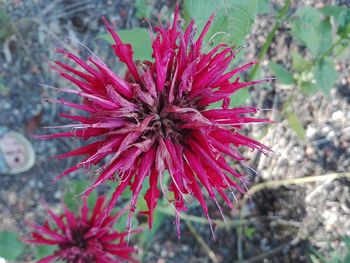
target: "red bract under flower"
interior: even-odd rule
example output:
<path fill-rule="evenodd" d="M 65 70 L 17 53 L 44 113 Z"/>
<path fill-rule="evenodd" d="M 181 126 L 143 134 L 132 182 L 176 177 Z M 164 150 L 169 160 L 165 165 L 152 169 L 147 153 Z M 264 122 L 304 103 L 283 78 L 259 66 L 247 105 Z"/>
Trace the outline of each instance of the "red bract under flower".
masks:
<path fill-rule="evenodd" d="M 240 186 L 243 181 L 243 176 L 228 164 L 235 160 L 243 163 L 245 159 L 236 148 L 243 146 L 258 150 L 265 154 L 269 152 L 268 147 L 238 132 L 244 124 L 269 122 L 265 120 L 246 116 L 256 113 L 259 109 L 251 107 L 230 108 L 230 97 L 238 90 L 251 85 L 266 82 L 267 80 L 247 82 L 241 82 L 237 74 L 246 70 L 257 62 L 253 62 L 232 70 L 228 69 L 235 56 L 235 50 L 222 44 L 207 52 L 203 52 L 203 40 L 212 22 L 212 16 L 197 39 L 193 20 L 183 32 L 179 24 L 178 9 L 174 15 L 174 22 L 166 28 L 160 27 L 155 29 L 157 33 L 152 39 L 153 56 L 154 61 L 134 61 L 131 44 L 125 44 L 105 20 L 106 25 L 115 42 L 113 46 L 116 56 L 127 65 L 127 72 L 124 79 L 113 72 L 96 56 L 89 57 L 89 63 L 64 50 L 58 50 L 85 70 L 80 71 L 60 62 L 56 62 L 55 68 L 63 77 L 76 84 L 80 91 L 66 88 L 57 90 L 84 98 L 81 105 L 62 100 L 56 102 L 87 112 L 87 117 L 63 115 L 62 116 L 80 123 L 68 127 L 74 127 L 71 131 L 44 136 L 40 138 L 72 137 L 87 140 L 93 138 L 99 138 L 83 147 L 74 150 L 58 157 L 86 156 L 81 162 L 62 173 L 61 177 L 84 167 L 91 167 L 106 160 L 105 164 L 95 171 L 99 176 L 85 193 L 86 195 L 106 180 L 119 180 L 119 184 L 114 193 L 109 209 L 113 207 L 117 199 L 129 184 L 133 193 L 128 228 L 143 184 L 147 179 L 150 186 L 144 197 L 148 206 L 149 226 L 152 227 L 152 215 L 160 195 L 159 186 L 165 195 L 170 199 L 166 191 L 172 192 L 173 200 L 169 200 L 176 210 L 177 226 L 180 212 L 186 210 L 185 195 L 192 195 L 198 200 L 208 218 L 208 209 L 201 186 L 216 203 L 216 194 L 221 195 L 228 205 L 232 207 L 231 201 L 224 190 L 246 192 Z M 170 182 L 163 188 L 165 170 L 170 173 Z M 223 101 L 222 108 L 210 109 L 209 104 Z"/>
<path fill-rule="evenodd" d="M 123 240 L 130 234 L 126 232 L 119 233 L 113 230 L 113 226 L 121 213 L 113 215 L 105 216 L 105 196 L 100 196 L 97 200 L 94 209 L 90 212 L 85 198 L 79 215 L 75 215 L 65 207 L 63 215 L 58 215 L 49 210 L 50 222 L 48 220 L 42 225 L 31 223 L 30 224 L 33 229 L 32 238 L 25 242 L 40 245 L 48 245 L 57 246 L 57 250 L 52 254 L 38 261 L 38 263 L 56 262 L 58 259 L 68 263 L 90 263 L 94 262 L 99 263 L 132 262 L 138 262 L 130 257 L 135 250 L 134 248 L 128 246 Z"/>

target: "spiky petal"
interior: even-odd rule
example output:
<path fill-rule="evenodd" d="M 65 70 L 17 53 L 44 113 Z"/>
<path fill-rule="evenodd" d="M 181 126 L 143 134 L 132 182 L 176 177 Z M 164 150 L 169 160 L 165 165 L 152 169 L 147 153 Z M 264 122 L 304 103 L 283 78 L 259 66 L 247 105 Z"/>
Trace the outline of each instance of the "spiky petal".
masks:
<path fill-rule="evenodd" d="M 73 130 L 40 137 L 42 138 L 72 137 L 90 141 L 87 145 L 64 154 L 59 157 L 86 156 L 81 162 L 63 172 L 62 176 L 84 167 L 92 167 L 106 161 L 100 168 L 94 171 L 99 176 L 84 194 L 88 194 L 99 185 L 107 180 L 117 180 L 119 183 L 110 203 L 109 212 L 126 187 L 130 187 L 133 193 L 129 217 L 134 213 L 136 201 L 139 197 L 141 187 L 148 179 L 149 187 L 144 197 L 148 205 L 149 225 L 152 226 L 152 216 L 161 192 L 169 199 L 175 209 L 178 223 L 180 212 L 186 210 L 185 195 L 191 195 L 199 201 L 205 214 L 209 218 L 202 186 L 215 203 L 217 194 L 221 195 L 229 206 L 233 206 L 226 193 L 235 189 L 245 192 L 242 188 L 243 176 L 231 165 L 232 161 L 244 162 L 245 158 L 237 149 L 242 145 L 268 154 L 270 150 L 260 143 L 242 134 L 240 130 L 246 124 L 270 122 L 266 119 L 259 119 L 248 116 L 256 113 L 259 109 L 252 107 L 229 108 L 233 93 L 243 88 L 268 81 L 264 80 L 247 82 L 240 81 L 238 74 L 250 68 L 255 62 L 251 62 L 239 68 L 229 69 L 236 52 L 230 47 L 221 44 L 206 52 L 202 47 L 204 38 L 213 20 L 212 16 L 196 40 L 193 20 L 183 32 L 179 24 L 178 7 L 174 16 L 174 22 L 167 28 L 159 27 L 155 29 L 157 34 L 152 40 L 153 61 L 134 61 L 132 45 L 124 43 L 105 20 L 107 28 L 115 42 L 113 48 L 117 57 L 126 64 L 127 70 L 125 78 L 118 76 L 96 57 L 89 57 L 89 64 L 65 50 L 59 50 L 85 70 L 80 71 L 60 62 L 56 62 L 55 68 L 62 76 L 75 84 L 81 90 L 69 89 L 57 89 L 83 98 L 83 103 L 78 105 L 62 100 L 56 102 L 84 111 L 87 117 L 62 115 L 76 123 Z M 222 107 L 215 109 L 210 108 L 211 103 L 222 101 Z M 164 182 L 163 177 L 166 170 L 170 176 L 168 183 Z"/>
<path fill-rule="evenodd" d="M 130 256 L 136 250 L 132 247 L 128 246 L 124 239 L 128 236 L 128 232 L 118 232 L 113 229 L 115 222 L 120 217 L 121 212 L 114 215 L 105 216 L 106 201 L 104 196 L 100 196 L 97 200 L 94 208 L 90 212 L 85 198 L 79 214 L 75 214 L 64 207 L 64 211 L 61 215 L 48 210 L 49 217 L 43 225 L 33 223 L 29 223 L 33 231 L 30 239 L 25 240 L 25 242 L 37 245 L 43 245 L 56 246 L 57 248 L 52 254 L 41 259 L 37 263 L 44 263 L 62 261 L 69 263 L 85 263 L 98 262 L 102 263 L 129 262 L 138 262 Z"/>

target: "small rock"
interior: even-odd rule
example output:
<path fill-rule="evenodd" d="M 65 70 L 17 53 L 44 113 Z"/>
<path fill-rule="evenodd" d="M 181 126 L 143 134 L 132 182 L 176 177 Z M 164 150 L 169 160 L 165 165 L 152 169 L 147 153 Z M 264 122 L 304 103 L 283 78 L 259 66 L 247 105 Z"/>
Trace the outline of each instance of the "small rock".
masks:
<path fill-rule="evenodd" d="M 12 206 L 16 204 L 17 200 L 17 198 L 16 193 L 11 191 L 11 192 L 8 193 L 8 202 L 10 206 Z"/>
<path fill-rule="evenodd" d="M 37 184 L 37 187 L 40 189 L 42 189 L 44 186 L 43 182 L 39 180 Z"/>
<path fill-rule="evenodd" d="M 30 188 L 34 188 L 36 184 L 36 180 L 35 179 L 31 179 L 30 181 L 29 179 L 28 185 Z"/>
<path fill-rule="evenodd" d="M 316 129 L 314 127 L 308 126 L 307 130 L 306 131 L 306 137 L 308 138 L 312 138 L 316 133 Z"/>
<path fill-rule="evenodd" d="M 56 199 L 60 199 L 62 195 L 61 191 L 56 191 L 54 194 L 54 198 Z"/>
<path fill-rule="evenodd" d="M 344 116 L 343 112 L 339 110 L 340 111 L 337 111 L 333 113 L 332 114 L 332 119 L 335 120 L 341 120 Z"/>
<path fill-rule="evenodd" d="M 162 257 L 166 257 L 167 255 L 167 251 L 164 249 L 162 249 L 160 254 Z"/>

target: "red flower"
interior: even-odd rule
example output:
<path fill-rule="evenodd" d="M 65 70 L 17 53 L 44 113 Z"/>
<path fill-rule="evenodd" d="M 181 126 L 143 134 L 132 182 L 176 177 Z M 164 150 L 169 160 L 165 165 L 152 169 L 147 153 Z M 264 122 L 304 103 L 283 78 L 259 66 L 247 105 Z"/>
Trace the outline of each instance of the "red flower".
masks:
<path fill-rule="evenodd" d="M 31 234 L 32 238 L 24 242 L 40 245 L 52 245 L 57 246 L 57 250 L 52 254 L 38 261 L 38 263 L 55 262 L 59 260 L 69 263 L 90 263 L 95 262 L 99 263 L 132 262 L 138 262 L 129 256 L 135 251 L 134 248 L 128 246 L 124 241 L 125 237 L 130 233 L 124 232 L 120 233 L 113 230 L 113 226 L 121 213 L 105 216 L 104 206 L 105 200 L 105 196 L 100 196 L 97 200 L 94 209 L 90 211 L 91 215 L 89 217 L 89 209 L 85 198 L 79 215 L 75 215 L 65 207 L 63 215 L 58 215 L 49 210 L 48 211 L 51 218 L 41 225 L 29 223 L 34 230 Z"/>
<path fill-rule="evenodd" d="M 134 61 L 132 46 L 124 43 L 104 19 L 106 25 L 115 42 L 113 46 L 116 55 L 128 68 L 125 79 L 115 74 L 96 56 L 89 57 L 89 63 L 64 50 L 58 50 L 85 70 L 80 71 L 58 61 L 54 67 L 62 76 L 75 84 L 80 90 L 62 88 L 57 90 L 84 98 L 81 105 L 62 100 L 56 102 L 87 112 L 81 116 L 70 116 L 62 113 L 62 116 L 79 123 L 69 126 L 75 128 L 66 132 L 43 136 L 41 138 L 73 137 L 87 140 L 95 137 L 94 142 L 59 156 L 61 158 L 76 156 L 86 156 L 81 162 L 62 173 L 61 177 L 84 167 L 90 167 L 105 162 L 100 169 L 95 170 L 98 177 L 92 185 L 85 193 L 87 195 L 100 184 L 107 180 L 118 180 L 119 184 L 115 191 L 109 206 L 109 210 L 113 207 L 117 199 L 129 184 L 133 194 L 131 201 L 128 228 L 143 184 L 148 179 L 150 187 L 144 197 L 148 206 L 149 226 L 152 227 L 152 215 L 160 195 L 159 187 L 175 208 L 178 227 L 180 212 L 186 210 L 185 195 L 192 195 L 198 200 L 209 220 L 208 209 L 201 187 L 203 185 L 210 198 L 216 202 L 217 192 L 231 208 L 231 201 L 224 190 L 246 192 L 240 186 L 244 179 L 230 164 L 234 160 L 243 163 L 245 159 L 236 148 L 243 146 L 258 150 L 265 154 L 269 152 L 268 148 L 260 143 L 240 133 L 241 126 L 248 124 L 269 121 L 265 119 L 256 119 L 245 115 L 257 113 L 258 108 L 250 107 L 230 108 L 230 99 L 233 93 L 242 88 L 269 80 L 241 82 L 237 74 L 246 70 L 257 62 L 252 62 L 235 69 L 228 69 L 237 52 L 222 43 L 208 52 L 203 51 L 203 40 L 213 20 L 212 15 L 197 39 L 193 20 L 184 31 L 180 27 L 177 7 L 174 16 L 174 22 L 166 28 L 160 27 L 155 29 L 157 33 L 152 39 L 153 57 L 154 61 Z M 211 103 L 223 101 L 221 108 L 213 109 L 208 107 Z M 170 175 L 170 182 L 165 184 L 163 178 L 166 169 Z M 167 190 L 173 193 L 170 199 Z"/>

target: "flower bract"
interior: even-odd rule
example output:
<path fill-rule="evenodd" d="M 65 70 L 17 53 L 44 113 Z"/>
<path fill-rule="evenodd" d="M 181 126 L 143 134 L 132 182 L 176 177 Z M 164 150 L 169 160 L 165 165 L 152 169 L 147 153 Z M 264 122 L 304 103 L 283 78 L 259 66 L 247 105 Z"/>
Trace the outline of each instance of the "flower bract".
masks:
<path fill-rule="evenodd" d="M 198 34 L 194 21 L 190 22 L 186 28 L 182 29 L 177 7 L 173 21 L 165 27 L 160 26 L 154 29 L 155 34 L 151 33 L 153 53 L 151 61 L 134 61 L 132 45 L 124 42 L 104 19 L 108 30 L 116 43 L 112 46 L 117 58 L 126 65 L 127 71 L 125 76 L 120 76 L 111 70 L 102 60 L 93 54 L 87 61 L 65 50 L 57 50 L 81 68 L 79 68 L 57 61 L 53 67 L 65 78 L 74 84 L 78 89 L 59 87 L 58 91 L 65 92 L 82 98 L 82 103 L 77 104 L 61 99 L 55 101 L 86 113 L 74 116 L 62 114 L 65 118 L 72 120 L 74 124 L 66 126 L 71 130 L 54 134 L 41 136 L 41 138 L 51 138 L 68 137 L 89 141 L 86 145 L 59 156 L 61 158 L 81 156 L 82 160 L 61 174 L 63 176 L 82 168 L 90 167 L 97 177 L 85 194 L 87 195 L 98 186 L 107 180 L 116 180 L 118 184 L 110 202 L 109 211 L 113 208 L 117 200 L 128 186 L 132 192 L 128 224 L 128 228 L 143 186 L 148 181 L 149 187 L 143 195 L 149 209 L 143 213 L 148 215 L 150 228 L 153 221 L 153 213 L 162 192 L 176 210 L 176 221 L 178 226 L 181 212 L 186 210 L 188 197 L 193 197 L 199 201 L 205 215 L 209 218 L 206 199 L 212 199 L 218 206 L 217 195 L 221 196 L 229 206 L 233 206 L 228 192 L 240 191 L 245 194 L 244 177 L 234 166 L 234 162 L 245 163 L 246 159 L 238 148 L 242 146 L 257 150 L 265 154 L 269 154 L 269 149 L 257 141 L 243 134 L 242 129 L 246 124 L 270 122 L 252 116 L 260 110 L 254 107 L 231 107 L 231 100 L 235 100 L 235 93 L 242 88 L 268 81 L 264 80 L 245 82 L 240 79 L 239 74 L 249 69 L 256 61 L 232 69 L 232 62 L 238 50 L 222 43 L 212 48 L 203 42 L 213 20 L 213 15 Z M 212 104 L 220 102 L 221 106 L 213 109 Z M 164 176 L 167 171 L 169 179 Z"/>
<path fill-rule="evenodd" d="M 42 263 L 62 261 L 69 263 L 109 263 L 138 262 L 131 257 L 135 249 L 127 245 L 125 241 L 129 234 L 128 232 L 118 232 L 113 229 L 116 220 L 120 217 L 121 213 L 105 216 L 106 201 L 104 196 L 100 196 L 97 200 L 94 208 L 90 210 L 85 199 L 80 211 L 76 214 L 69 210 L 65 207 L 63 214 L 57 214 L 48 209 L 49 218 L 41 225 L 33 223 L 29 223 L 33 230 L 30 239 L 25 240 L 25 242 L 37 245 L 45 245 L 57 247 L 52 254 L 45 257 L 37 262 Z"/>

